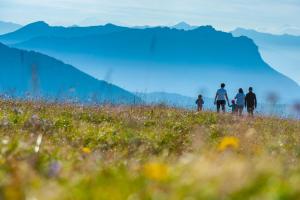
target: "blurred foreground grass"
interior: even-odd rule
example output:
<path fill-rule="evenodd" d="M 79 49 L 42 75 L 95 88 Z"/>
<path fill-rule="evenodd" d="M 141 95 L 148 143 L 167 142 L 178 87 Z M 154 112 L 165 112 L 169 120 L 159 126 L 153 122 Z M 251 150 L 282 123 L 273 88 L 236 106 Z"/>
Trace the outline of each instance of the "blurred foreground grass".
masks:
<path fill-rule="evenodd" d="M 78 106 L 24 102 L 0 101 L 0 199 L 19 200 L 42 200 L 55 199 L 59 200 L 120 199 L 136 200 L 141 199 L 184 199 L 188 200 L 199 199 L 300 199 L 300 121 L 258 117 L 253 119 L 245 117 L 241 118 L 230 115 L 218 115 L 214 113 L 197 113 L 183 110 L 161 107 L 82 107 Z"/>

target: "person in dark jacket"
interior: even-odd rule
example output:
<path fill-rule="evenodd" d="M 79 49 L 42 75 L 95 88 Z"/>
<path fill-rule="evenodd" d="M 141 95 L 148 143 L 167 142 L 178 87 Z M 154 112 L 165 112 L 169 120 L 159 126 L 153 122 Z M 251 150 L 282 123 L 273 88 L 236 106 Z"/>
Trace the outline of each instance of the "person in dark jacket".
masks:
<path fill-rule="evenodd" d="M 202 97 L 202 95 L 198 95 L 198 99 L 196 100 L 197 108 L 198 112 L 202 111 L 203 107 L 204 101 Z"/>
<path fill-rule="evenodd" d="M 251 87 L 250 86 L 249 91 L 246 96 L 245 99 L 245 106 L 247 109 L 249 116 L 253 116 L 254 111 L 257 107 L 257 99 L 255 93 L 253 93 L 253 88 Z"/>

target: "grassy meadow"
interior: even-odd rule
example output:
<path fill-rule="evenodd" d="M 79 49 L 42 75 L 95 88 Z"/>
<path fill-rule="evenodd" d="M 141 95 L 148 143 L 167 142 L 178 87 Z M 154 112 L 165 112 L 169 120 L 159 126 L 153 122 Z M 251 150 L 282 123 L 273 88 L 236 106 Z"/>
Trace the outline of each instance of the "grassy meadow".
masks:
<path fill-rule="evenodd" d="M 148 199 L 163 200 L 167 199 L 182 200 L 206 199 L 219 200 L 239 199 L 237 200 L 300 199 L 300 121 L 262 117 L 251 118 L 205 112 L 201 113 L 159 106 L 113 107 L 109 106 L 97 107 L 9 101 L 0 101 L 0 200 L 91 200 L 95 199 L 130 200 Z"/>

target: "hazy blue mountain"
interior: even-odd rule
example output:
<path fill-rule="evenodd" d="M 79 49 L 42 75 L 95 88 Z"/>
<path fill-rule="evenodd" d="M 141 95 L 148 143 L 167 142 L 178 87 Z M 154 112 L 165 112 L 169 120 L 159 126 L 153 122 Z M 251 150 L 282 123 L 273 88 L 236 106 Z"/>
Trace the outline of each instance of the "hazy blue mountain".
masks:
<path fill-rule="evenodd" d="M 82 36 L 77 37 L 73 35 L 69 37 L 64 32 L 63 37 L 55 36 L 38 37 L 26 36 L 33 39 L 26 40 L 15 45 L 15 47 L 39 51 L 65 61 L 98 78 L 109 81 L 133 91 L 165 91 L 182 94 L 188 96 L 195 96 L 201 91 L 205 96 L 212 97 L 221 82 L 225 82 L 232 98 L 240 86 L 246 90 L 250 85 L 254 87 L 261 101 L 274 92 L 279 94 L 282 100 L 288 100 L 299 98 L 300 92 L 299 86 L 295 82 L 271 68 L 261 57 L 258 48 L 252 40 L 246 37 L 233 37 L 231 33 L 216 31 L 212 26 L 204 26 L 188 31 L 160 27 L 143 29 L 126 28 L 110 25 L 109 30 L 114 29 L 123 31 L 111 31 L 110 33 L 93 35 L 84 33 L 90 28 L 80 28 Z M 57 27 L 47 27 L 54 30 L 58 28 Z"/>
<path fill-rule="evenodd" d="M 8 33 L 13 32 L 22 27 L 21 25 L 9 22 L 0 21 L 0 35 Z"/>
<path fill-rule="evenodd" d="M 80 71 L 72 66 L 47 56 L 34 52 L 24 51 L 8 47 L 0 43 L 0 93 L 21 98 L 28 97 L 38 97 L 50 99 L 67 100 L 76 100 L 84 102 L 90 102 L 88 101 L 103 103 L 129 103 L 140 102 L 140 99 L 134 95 L 118 87 L 96 79 Z"/>
<path fill-rule="evenodd" d="M 38 37 L 75 37 L 102 34 L 106 34 L 126 30 L 129 28 L 123 27 L 115 26 L 111 24 L 107 24 L 103 26 L 97 26 L 85 27 L 73 26 L 69 27 L 55 26 L 53 27 L 42 21 L 32 23 L 12 33 L 5 34 L 0 36 L 0 42 L 7 44 L 12 44 L 17 43 L 28 40 Z"/>
<path fill-rule="evenodd" d="M 254 30 L 248 29 L 238 28 L 231 32 L 235 36 L 246 36 L 254 40 L 257 44 L 263 48 L 269 47 L 272 46 L 279 46 L 283 48 L 286 47 L 300 48 L 300 36 L 288 35 L 289 34 L 280 35 L 276 35 L 268 33 L 264 33 L 258 32 Z"/>
<path fill-rule="evenodd" d="M 185 22 L 181 22 L 173 26 L 170 27 L 173 28 L 180 30 L 192 30 L 198 28 L 198 26 L 192 26 Z"/>
<path fill-rule="evenodd" d="M 287 75 L 297 81 L 300 86 L 300 64 L 299 66 L 300 60 L 300 36 L 286 35 L 288 34 L 282 35 L 277 35 L 265 33 L 261 33 L 253 30 L 238 28 L 232 32 L 234 36 L 246 36 L 254 40 L 259 47 L 259 49 L 264 59 L 276 69 L 286 75 Z"/>
<path fill-rule="evenodd" d="M 136 93 L 136 95 L 140 97 L 143 101 L 144 102 L 148 104 L 161 104 L 173 107 L 177 107 L 191 109 L 195 109 L 196 107 L 195 100 L 196 102 L 197 97 L 192 97 L 180 95 L 181 94 L 162 92 L 153 92 L 149 93 Z M 213 99 L 204 97 L 204 101 L 205 103 L 204 107 L 209 110 L 213 105 Z"/>
<path fill-rule="evenodd" d="M 147 25 L 141 26 L 133 26 L 132 28 L 140 29 L 155 28 L 159 28 L 159 27 L 163 28 L 167 28 L 167 27 L 180 30 L 192 30 L 198 28 L 198 26 L 194 26 L 187 24 L 189 23 L 183 22 L 181 22 L 172 26 L 151 26 Z"/>

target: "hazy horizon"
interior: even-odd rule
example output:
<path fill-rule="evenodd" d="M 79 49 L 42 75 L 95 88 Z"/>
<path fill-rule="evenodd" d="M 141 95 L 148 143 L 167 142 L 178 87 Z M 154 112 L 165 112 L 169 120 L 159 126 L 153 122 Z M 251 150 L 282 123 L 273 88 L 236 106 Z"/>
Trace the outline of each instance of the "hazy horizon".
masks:
<path fill-rule="evenodd" d="M 170 26 L 183 21 L 192 25 L 211 25 L 215 27 L 219 30 L 230 31 L 238 27 L 241 27 L 269 33 L 280 34 L 286 33 L 300 36 L 300 2 L 296 0 L 279 0 L 275 1 L 267 0 L 254 0 L 246 2 L 241 0 L 230 0 L 225 2 L 221 0 L 215 0 L 214 2 L 207 0 L 189 0 L 184 2 L 167 0 L 162 2 L 157 0 L 152 1 L 140 0 L 118 0 L 114 1 L 102 0 L 89 0 L 85 1 L 77 0 L 44 0 L 43 2 L 36 0 L 29 0 L 25 2 L 20 0 L 2 0 L 0 3 L 0 20 L 12 22 L 24 25 L 37 21 L 45 21 L 52 25 L 56 25 L 71 26 L 75 24 L 80 26 L 95 25 L 110 23 L 126 26 L 139 26 L 143 25 L 158 26 L 156 25 Z M 39 13 L 43 10 L 42 14 Z"/>

